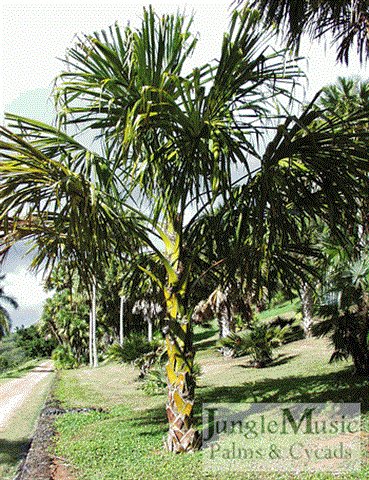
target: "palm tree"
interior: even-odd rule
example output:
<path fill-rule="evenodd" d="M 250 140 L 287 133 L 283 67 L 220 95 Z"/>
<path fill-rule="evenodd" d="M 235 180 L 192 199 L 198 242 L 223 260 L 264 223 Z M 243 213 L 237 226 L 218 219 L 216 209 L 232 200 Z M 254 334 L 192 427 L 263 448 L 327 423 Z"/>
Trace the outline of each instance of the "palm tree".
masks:
<path fill-rule="evenodd" d="M 263 115 L 277 93 L 284 93 L 298 71 L 284 62 L 284 52 L 266 53 L 264 45 L 268 36 L 255 28 L 255 15 L 234 15 L 229 36 L 225 37 L 219 64 L 196 69 L 186 77 L 181 76 L 182 66 L 193 50 L 196 42 L 190 35 L 182 16 L 166 16 L 159 22 L 151 9 L 144 13 L 142 29 L 134 32 L 127 28 L 122 36 L 118 26 L 110 30 L 110 38 L 104 33 L 87 37 L 69 51 L 67 63 L 71 69 L 60 76 L 57 94 L 61 107 L 61 118 L 66 124 L 81 125 L 99 134 L 103 132 L 105 159 L 86 151 L 76 140 L 52 128 L 22 119 L 18 137 L 3 128 L 6 141 L 2 149 L 5 161 L 2 166 L 3 190 L 2 219 L 11 218 L 5 226 L 9 243 L 26 235 L 36 238 L 38 245 L 52 244 L 59 256 L 64 253 L 64 245 L 68 245 L 67 253 L 83 260 L 82 266 L 91 274 L 88 251 L 95 250 L 92 240 L 111 252 L 111 240 L 118 250 L 124 238 L 121 199 L 125 186 L 131 191 L 139 185 L 142 200 L 151 213 L 148 220 L 162 240 L 166 250 L 164 254 L 147 240 L 168 272 L 166 284 L 161 285 L 167 303 L 168 317 L 166 332 L 169 361 L 167 369 L 169 384 L 168 416 L 170 423 L 168 449 L 182 451 L 193 448 L 199 439 L 192 425 L 193 397 L 194 393 L 192 332 L 187 309 L 186 286 L 197 241 L 185 245 L 186 212 L 208 205 L 219 195 L 225 196 L 231 187 L 231 164 L 242 161 L 247 168 L 247 155 L 254 152 L 249 136 L 258 132 L 254 114 Z M 100 188 L 115 198 L 109 203 L 101 190 L 92 188 L 85 165 L 92 157 L 96 168 L 100 167 L 99 180 L 119 179 L 116 183 L 107 185 L 100 181 Z M 14 219 L 22 218 L 25 201 L 32 204 L 26 217 L 26 233 Z M 244 118 L 242 128 L 238 127 L 234 116 L 237 110 Z M 22 203 L 22 208 L 12 212 L 16 199 Z M 51 249 L 40 248 L 46 258 Z M 203 85 L 207 82 L 210 88 L 207 93 Z"/>
<path fill-rule="evenodd" d="M 359 202 L 357 214 L 361 221 L 361 231 L 358 224 L 347 224 L 347 235 L 350 240 L 349 248 L 343 250 L 333 243 L 328 235 L 322 240 L 322 248 L 326 255 L 326 273 L 323 280 L 320 314 L 325 318 L 314 326 L 313 331 L 316 335 L 321 336 L 329 334 L 335 349 L 330 361 L 352 356 L 355 366 L 356 372 L 368 374 L 369 368 L 368 336 L 369 326 L 367 289 L 368 271 L 367 243 L 368 239 L 368 203 L 366 194 Z M 319 103 L 326 109 L 328 115 L 337 115 L 344 117 L 359 111 L 369 111 L 369 82 L 357 79 L 340 77 L 336 84 L 325 87 Z M 363 124 L 359 127 L 368 132 L 368 124 Z M 363 183 L 367 186 L 367 178 L 363 177 Z M 355 126 L 350 126 L 355 133 Z"/>
<path fill-rule="evenodd" d="M 369 81 L 362 81 L 357 78 L 351 78 L 339 77 L 336 84 L 328 85 L 322 89 L 322 95 L 320 99 L 320 105 L 327 110 L 327 115 L 337 115 L 344 117 L 359 111 L 369 111 Z M 354 224 L 348 224 L 348 233 L 352 238 L 356 245 L 356 254 L 359 254 L 363 246 L 367 241 L 369 230 L 369 205 L 367 196 L 364 196 L 361 201 L 361 207 L 358 213 L 362 221 L 362 228 L 360 232 Z M 360 125 L 360 128 L 369 131 L 369 123 Z M 368 182 L 365 178 L 364 183 Z M 350 127 L 355 129 L 354 125 Z"/>
<path fill-rule="evenodd" d="M 18 308 L 18 303 L 12 297 L 8 296 L 4 293 L 4 287 L 0 285 L 0 340 L 5 335 L 9 334 L 11 326 L 11 320 L 10 315 L 6 308 L 1 304 L 5 302 L 14 308 Z M 3 282 L 5 278 L 5 274 L 0 276 L 0 281 Z"/>
<path fill-rule="evenodd" d="M 367 249 L 355 256 L 331 243 L 327 245 L 329 266 L 322 289 L 323 293 L 320 303 L 319 312 L 322 319 L 313 326 L 312 333 L 317 336 L 329 336 L 334 349 L 330 362 L 337 360 L 352 358 L 356 373 L 368 375 L 369 371 L 369 350 L 368 346 L 369 334 L 369 298 L 368 294 L 369 268 L 369 261 Z"/>
<path fill-rule="evenodd" d="M 218 231 L 236 227 L 234 248 L 214 263 L 207 263 L 208 270 L 223 264 L 225 278 L 237 270 L 248 288 L 259 288 L 277 274 L 288 280 L 311 270 L 302 258 L 315 252 L 301 240 L 310 218 L 321 217 L 331 228 L 333 234 L 342 239 L 346 219 L 354 216 L 356 201 L 361 192 L 360 171 L 368 168 L 369 155 L 364 131 L 347 131 L 347 120 L 358 127 L 367 120 L 367 113 L 357 112 L 348 118 L 328 118 L 311 103 L 298 118 L 287 114 L 280 118 L 299 72 L 285 57 L 286 50 L 277 51 L 267 49 L 270 34 L 257 22 L 258 14 L 251 11 L 233 13 L 229 32 L 225 35 L 219 60 L 186 74 L 182 68 L 196 44 L 182 15 L 157 17 L 151 9 L 144 12 L 141 29 L 121 31 L 118 26 L 82 39 L 68 52 L 67 69 L 59 78 L 56 91 L 61 122 L 66 126 L 78 126 L 91 132 L 102 142 L 101 155 L 93 154 L 60 130 L 19 118 L 18 136 L 3 127 L 2 132 L 0 175 L 0 219 L 6 234 L 1 241 L 10 243 L 23 236 L 31 237 L 42 249 L 37 259 L 73 255 L 91 278 L 110 253 L 126 258 L 133 236 L 144 250 L 165 272 L 164 279 L 148 266 L 139 267 L 159 285 L 166 303 L 167 317 L 163 330 L 167 347 L 168 402 L 166 407 L 169 423 L 167 446 L 173 452 L 190 451 L 199 445 L 199 437 L 192 423 L 195 385 L 193 372 L 194 352 L 189 298 L 197 283 L 191 281 L 191 270 L 204 249 L 206 218 L 213 219 L 216 206 L 223 205 Z M 264 151 L 261 146 L 275 128 L 275 136 Z M 97 173 L 97 182 L 91 182 L 90 167 L 93 163 Z M 242 168 L 243 178 L 233 169 L 234 165 Z M 274 106 L 280 101 L 279 109 L 274 116 Z M 131 195 L 131 205 L 123 203 Z"/>
<path fill-rule="evenodd" d="M 83 125 L 90 129 L 103 130 L 104 137 L 118 162 L 114 175 L 120 175 L 131 189 L 140 186 L 141 201 L 149 212 L 149 221 L 162 241 L 165 252 L 155 251 L 167 270 L 166 284 L 159 282 L 166 298 L 168 314 L 166 333 L 169 361 L 167 368 L 169 383 L 169 398 L 167 409 L 170 426 L 167 444 L 170 450 L 181 451 L 193 448 L 198 438 L 192 426 L 193 397 L 194 393 L 192 332 L 189 320 L 187 284 L 197 244 L 196 238 L 191 244 L 186 237 L 186 231 L 197 216 L 188 221 L 187 215 L 192 210 L 210 208 L 216 197 L 225 196 L 231 189 L 231 164 L 241 162 L 247 167 L 247 155 L 255 152 L 249 137 L 258 132 L 254 122 L 255 116 L 266 112 L 271 100 L 290 83 L 297 70 L 284 62 L 284 52 L 265 53 L 266 35 L 255 28 L 255 14 L 234 15 L 229 35 L 225 36 L 220 60 L 217 65 L 196 69 L 186 77 L 181 76 L 182 66 L 194 48 L 196 41 L 192 39 L 182 16 L 168 16 L 159 21 L 151 10 L 145 11 L 141 30 L 133 32 L 128 28 L 123 35 L 117 27 L 110 30 L 110 38 L 105 34 L 96 34 L 85 39 L 69 52 L 68 62 L 70 69 L 60 77 L 58 96 L 62 112 L 73 113 L 64 119 L 66 124 Z M 235 119 L 236 111 L 243 116 L 242 127 L 237 125 Z"/>
<path fill-rule="evenodd" d="M 298 50 L 303 32 L 309 34 L 312 39 L 321 39 L 330 31 L 333 36 L 333 41 L 336 46 L 338 60 L 348 63 L 350 50 L 356 43 L 361 62 L 368 56 L 369 46 L 368 38 L 369 18 L 369 0 L 249 0 L 246 4 L 260 11 L 263 19 L 268 26 L 276 24 L 277 32 L 283 32 L 289 44 Z M 237 3 L 246 3 L 242 1 Z"/>
<path fill-rule="evenodd" d="M 366 81 L 361 81 L 356 78 L 351 78 L 339 77 L 336 84 L 326 86 L 322 90 L 322 95 L 320 99 L 320 104 L 329 111 L 342 116 L 351 114 L 358 110 L 369 109 L 369 83 Z"/>

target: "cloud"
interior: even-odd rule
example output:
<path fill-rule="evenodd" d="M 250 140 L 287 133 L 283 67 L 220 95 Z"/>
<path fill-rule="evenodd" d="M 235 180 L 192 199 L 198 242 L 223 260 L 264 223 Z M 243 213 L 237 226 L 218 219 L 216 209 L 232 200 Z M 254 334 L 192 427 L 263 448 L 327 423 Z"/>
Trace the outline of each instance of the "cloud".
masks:
<path fill-rule="evenodd" d="M 16 299 L 20 307 L 15 310 L 4 302 L 4 306 L 9 312 L 13 328 L 23 326 L 28 326 L 38 321 L 41 317 L 45 301 L 48 297 L 52 296 L 53 292 L 44 292 L 43 285 L 42 273 L 34 274 L 29 271 L 29 266 L 32 260 L 30 256 L 24 256 L 29 248 L 22 242 L 18 242 L 16 246 L 11 249 L 2 267 L 1 275 L 5 275 L 3 283 L 5 294 Z"/>
<path fill-rule="evenodd" d="M 4 289 L 6 294 L 15 298 L 18 303 L 20 308 L 32 308 L 37 307 L 42 304 L 51 294 L 44 291 L 43 285 L 42 274 L 36 275 L 31 273 L 23 266 L 12 272 L 7 274 L 5 278 L 5 287 Z"/>
<path fill-rule="evenodd" d="M 16 310 L 9 310 L 11 321 L 12 331 L 15 331 L 17 327 L 28 327 L 33 324 L 37 323 L 40 319 L 42 315 L 43 310 L 43 306 L 42 305 L 32 308 L 19 308 Z"/>

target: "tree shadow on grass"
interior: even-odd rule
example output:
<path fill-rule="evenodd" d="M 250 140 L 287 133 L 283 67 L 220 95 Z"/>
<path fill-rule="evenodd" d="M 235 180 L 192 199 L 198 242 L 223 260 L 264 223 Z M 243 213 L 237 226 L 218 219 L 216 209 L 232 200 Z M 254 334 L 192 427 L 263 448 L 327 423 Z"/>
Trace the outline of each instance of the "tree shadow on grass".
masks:
<path fill-rule="evenodd" d="M 291 355 L 281 354 L 276 358 L 275 358 L 272 362 L 267 364 L 267 367 L 271 367 L 278 366 L 286 364 L 291 360 L 297 357 L 297 355 Z M 255 368 L 255 366 L 251 360 L 250 361 L 242 364 L 238 364 L 237 366 L 243 368 Z"/>
<path fill-rule="evenodd" d="M 266 366 L 271 367 L 278 366 L 286 364 L 299 355 L 291 355 L 281 354 L 276 358 L 269 364 Z"/>
<path fill-rule="evenodd" d="M 129 421 L 129 425 L 134 432 L 137 428 L 144 429 L 136 433 L 137 436 L 150 437 L 157 437 L 158 435 L 162 437 L 167 433 L 168 429 L 168 420 L 165 409 L 165 405 L 161 405 L 150 409 L 143 412 Z M 152 430 L 151 425 L 157 426 Z"/>
<path fill-rule="evenodd" d="M 25 458 L 30 447 L 31 439 L 24 439 L 15 441 L 11 441 L 4 439 L 0 438 L 0 464 L 5 463 L 13 466 L 18 464 L 21 460 Z"/>
<path fill-rule="evenodd" d="M 196 333 L 194 333 L 194 343 L 200 342 L 214 336 L 216 332 L 213 330 L 209 330 L 207 331 Z"/>
<path fill-rule="evenodd" d="M 361 403 L 361 410 L 363 414 L 369 411 L 369 378 L 352 375 L 351 370 L 345 369 L 340 371 L 327 374 L 304 376 L 292 376 L 276 379 L 266 379 L 250 383 L 245 383 L 239 386 L 215 387 L 203 388 L 198 390 L 197 401 L 197 410 L 201 408 L 201 403 L 252 402 L 261 402 L 276 403 L 280 402 L 323 403 L 327 402 L 340 403 Z"/>
<path fill-rule="evenodd" d="M 215 347 L 217 343 L 217 339 L 210 339 L 208 340 L 202 341 L 202 342 L 197 344 L 196 347 L 196 352 L 209 349 L 211 347 Z"/>
<path fill-rule="evenodd" d="M 144 411 L 139 415 L 133 418 L 130 422 L 134 425 L 152 424 L 154 422 L 155 424 L 166 425 L 168 420 L 165 409 L 165 404 L 158 406 Z"/>
<path fill-rule="evenodd" d="M 339 403 L 361 403 L 361 412 L 365 414 L 369 411 L 369 378 L 353 375 L 350 368 L 346 368 L 341 371 L 307 376 L 290 376 L 276 379 L 269 378 L 235 386 L 213 387 L 200 386 L 196 388 L 195 415 L 196 423 L 201 425 L 202 407 L 203 403 L 251 402 L 256 403 L 324 403 L 328 402 Z M 168 422 L 164 404 L 144 411 L 129 422 L 134 426 L 147 426 L 147 430 L 141 431 L 138 435 L 151 436 L 157 436 L 159 432 L 148 427 L 153 424 L 160 425 L 160 434 L 166 434 Z"/>
<path fill-rule="evenodd" d="M 33 371 L 36 373 L 41 373 L 50 372 L 50 373 L 54 371 L 53 368 L 40 368 L 36 370 L 34 369 L 38 366 L 32 365 L 26 365 L 28 366 L 19 367 L 14 370 L 15 371 L 9 370 L 11 371 L 1 373 L 1 378 L 4 379 L 14 379 L 23 377 L 27 372 Z"/>

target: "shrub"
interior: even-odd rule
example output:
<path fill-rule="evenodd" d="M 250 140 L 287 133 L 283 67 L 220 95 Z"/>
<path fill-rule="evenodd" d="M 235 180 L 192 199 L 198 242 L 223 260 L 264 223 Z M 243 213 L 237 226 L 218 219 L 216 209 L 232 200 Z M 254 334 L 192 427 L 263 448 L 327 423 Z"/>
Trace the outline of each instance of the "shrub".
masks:
<path fill-rule="evenodd" d="M 166 350 L 164 346 L 160 344 L 160 346 L 156 348 L 153 346 L 153 350 L 147 353 L 146 353 L 135 359 L 134 365 L 140 369 L 140 377 L 143 378 L 147 374 L 148 374 L 150 370 L 154 365 L 158 365 L 163 366 L 164 362 L 168 359 Z"/>
<path fill-rule="evenodd" d="M 1 356 L 0 359 L 0 373 L 1 373 L 7 370 L 13 366 L 13 365 L 10 359 L 6 356 Z"/>
<path fill-rule="evenodd" d="M 220 340 L 220 345 L 233 351 L 233 356 L 238 357 L 246 355 L 252 355 L 252 363 L 255 367 L 260 368 L 264 367 L 272 361 L 273 353 L 274 348 L 281 345 L 284 337 L 288 332 L 290 327 L 288 325 L 282 328 L 278 326 L 271 326 L 267 324 L 255 324 L 253 328 L 243 334 L 238 334 L 232 333 L 227 337 Z"/>
<path fill-rule="evenodd" d="M 109 359 L 121 362 L 131 363 L 143 355 L 152 351 L 154 347 L 153 344 L 148 341 L 146 337 L 141 334 L 133 334 L 125 338 L 122 345 L 116 342 L 110 346 L 108 348 L 106 352 Z"/>
<path fill-rule="evenodd" d="M 79 362 L 73 354 L 70 346 L 61 345 L 54 349 L 52 353 L 52 358 L 55 363 L 55 367 L 58 369 L 70 369 L 79 367 Z"/>
<path fill-rule="evenodd" d="M 27 360 L 27 356 L 22 348 L 17 346 L 15 342 L 15 335 L 11 333 L 11 335 L 3 339 L 0 343 L 0 373 L 2 373 L 17 366 L 21 364 Z"/>
<path fill-rule="evenodd" d="M 163 394 L 167 386 L 167 378 L 163 364 L 162 366 L 150 369 L 143 378 L 143 383 L 139 388 L 143 390 L 146 394 L 150 395 L 154 395 Z M 193 366 L 193 373 L 195 382 L 201 374 L 201 367 L 197 362 Z"/>
<path fill-rule="evenodd" d="M 285 332 L 282 342 L 284 343 L 290 343 L 304 338 L 304 331 L 301 325 L 301 317 L 296 314 L 296 318 L 286 319 L 279 317 L 275 320 L 270 323 L 270 326 L 275 327 L 279 327 L 282 329 L 288 327 Z"/>
<path fill-rule="evenodd" d="M 153 369 L 147 372 L 143 379 L 143 383 L 138 388 L 142 389 L 147 395 L 156 395 L 164 393 L 167 386 L 167 381 L 164 368 L 158 369 Z"/>
<path fill-rule="evenodd" d="M 15 342 L 17 346 L 23 349 L 27 357 L 32 358 L 48 357 L 51 356 L 53 350 L 57 347 L 57 343 L 56 339 L 52 337 L 51 339 L 47 340 L 40 333 L 36 325 L 31 325 L 30 327 L 26 328 L 22 326 L 21 328 L 17 329 L 15 336 Z"/>
<path fill-rule="evenodd" d="M 362 317 L 356 312 L 346 311 L 342 313 L 333 314 L 327 318 L 322 319 L 313 326 L 312 331 L 313 335 L 318 337 L 329 336 L 331 343 L 334 348 L 333 354 L 330 359 L 330 363 L 341 360 L 347 360 L 351 357 L 354 363 L 356 372 L 360 374 L 369 374 L 369 355 L 368 351 L 369 339 L 369 333 L 367 333 L 367 319 Z"/>

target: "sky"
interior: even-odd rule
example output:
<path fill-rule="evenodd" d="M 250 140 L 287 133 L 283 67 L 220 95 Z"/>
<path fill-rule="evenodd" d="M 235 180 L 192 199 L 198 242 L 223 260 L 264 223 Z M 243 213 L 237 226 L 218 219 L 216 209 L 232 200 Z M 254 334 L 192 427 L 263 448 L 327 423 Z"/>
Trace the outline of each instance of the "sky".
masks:
<path fill-rule="evenodd" d="M 49 98 L 54 79 L 63 68 L 61 60 L 65 55 L 66 49 L 75 43 L 77 36 L 108 28 L 116 22 L 123 27 L 129 22 L 132 27 L 139 26 L 143 6 L 148 6 L 149 2 L 138 1 L 132 2 L 119 1 L 119 3 L 107 1 L 97 3 L 72 1 L 74 2 L 15 2 L 2 4 L 2 21 L 0 49 L 0 121 L 4 124 L 4 111 L 48 122 L 52 121 L 54 112 L 53 103 Z M 203 64 L 219 56 L 223 32 L 227 30 L 231 10 L 229 1 L 184 2 L 175 0 L 169 3 L 150 2 L 157 14 L 174 13 L 178 10 L 194 15 L 194 22 L 191 31 L 199 34 L 199 42 L 191 62 L 193 66 Z M 36 277 L 28 271 L 31 257 L 24 257 L 27 247 L 20 245 L 10 253 L 0 272 L 5 275 L 5 293 L 16 298 L 19 304 L 19 309 L 15 311 L 9 309 L 13 322 L 13 327 L 35 323 L 41 316 L 43 303 L 48 294 L 43 291 L 41 273 Z M 308 86 L 306 92 L 306 99 L 310 98 L 323 86 L 334 83 L 338 76 L 359 76 L 366 80 L 365 67 L 361 67 L 356 57 L 352 56 L 349 67 L 335 64 L 335 51 L 330 46 L 329 42 L 311 43 L 305 38 L 300 52 L 306 59 L 302 65 L 308 77 Z"/>

